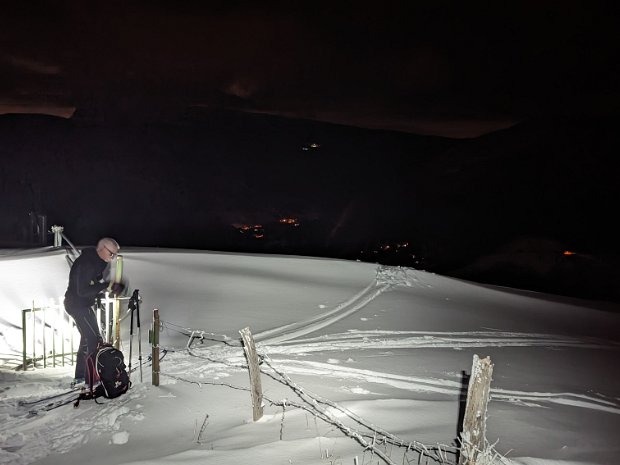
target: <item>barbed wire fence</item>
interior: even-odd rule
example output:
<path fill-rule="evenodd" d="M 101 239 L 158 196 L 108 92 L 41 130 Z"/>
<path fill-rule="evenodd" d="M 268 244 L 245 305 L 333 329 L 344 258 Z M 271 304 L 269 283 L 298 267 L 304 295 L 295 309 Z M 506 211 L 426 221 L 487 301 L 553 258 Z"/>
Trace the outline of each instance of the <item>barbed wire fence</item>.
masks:
<path fill-rule="evenodd" d="M 273 399 L 263 394 L 262 399 L 268 404 L 282 409 L 282 416 L 280 428 L 280 440 L 284 438 L 286 426 L 286 417 L 287 409 L 300 409 L 338 430 L 347 437 L 356 441 L 363 448 L 361 461 L 356 457 L 355 465 L 369 465 L 379 460 L 389 465 L 401 464 L 406 465 L 450 465 L 458 463 L 459 447 L 455 445 L 441 444 L 425 444 L 419 441 L 403 439 L 367 421 L 347 408 L 308 390 L 294 381 L 265 354 L 258 354 L 260 361 L 260 373 L 287 387 L 295 398 Z M 248 370 L 248 363 L 233 363 L 228 360 L 207 355 L 196 350 L 191 346 L 196 342 L 203 343 L 207 341 L 232 347 L 242 350 L 243 346 L 240 340 L 233 339 L 225 335 L 184 327 L 162 319 L 161 327 L 188 337 L 188 343 L 183 350 L 193 357 L 241 370 Z M 201 387 L 205 385 L 219 386 L 251 393 L 251 386 L 240 386 L 221 381 L 197 380 L 168 373 L 162 370 L 159 375 Z M 349 426 L 339 419 L 331 412 L 336 412 L 349 420 L 355 426 Z M 329 455 L 326 450 L 323 458 Z"/>

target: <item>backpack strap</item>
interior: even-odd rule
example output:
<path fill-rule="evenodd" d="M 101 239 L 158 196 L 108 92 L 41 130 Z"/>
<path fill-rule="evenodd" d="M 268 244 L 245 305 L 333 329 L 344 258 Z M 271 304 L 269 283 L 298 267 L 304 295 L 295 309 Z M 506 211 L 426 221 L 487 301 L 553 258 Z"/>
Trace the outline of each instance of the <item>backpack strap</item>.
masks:
<path fill-rule="evenodd" d="M 80 393 L 78 397 L 75 401 L 74 404 L 74 408 L 78 408 L 81 400 L 93 400 L 98 404 L 103 404 L 97 400 L 97 398 L 91 386 L 90 391 L 85 391 Z"/>

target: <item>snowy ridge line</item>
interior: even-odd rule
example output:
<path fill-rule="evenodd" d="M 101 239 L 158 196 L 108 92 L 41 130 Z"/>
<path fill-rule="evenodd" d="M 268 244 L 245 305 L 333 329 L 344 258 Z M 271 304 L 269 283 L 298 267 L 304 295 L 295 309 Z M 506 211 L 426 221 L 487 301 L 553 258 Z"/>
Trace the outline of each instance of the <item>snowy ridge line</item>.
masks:
<path fill-rule="evenodd" d="M 424 392 L 430 392 L 455 396 L 460 395 L 463 388 L 462 383 L 452 380 L 399 375 L 354 368 L 326 363 L 288 359 L 277 359 L 278 363 L 286 368 L 287 372 L 300 375 L 325 376 L 389 385 L 395 388 L 411 391 Z M 516 403 L 527 404 L 528 401 L 546 402 L 604 411 L 620 415 L 620 403 L 589 395 L 569 392 L 556 393 L 546 392 L 532 392 L 491 388 L 492 399 Z"/>
<path fill-rule="evenodd" d="M 341 319 L 346 317 L 360 309 L 376 298 L 392 286 L 388 284 L 379 285 L 375 280 L 369 284 L 366 288 L 345 302 L 340 304 L 333 309 L 304 321 L 296 322 L 254 334 L 255 341 L 267 344 L 275 344 L 301 336 L 310 333 L 328 326 Z"/>

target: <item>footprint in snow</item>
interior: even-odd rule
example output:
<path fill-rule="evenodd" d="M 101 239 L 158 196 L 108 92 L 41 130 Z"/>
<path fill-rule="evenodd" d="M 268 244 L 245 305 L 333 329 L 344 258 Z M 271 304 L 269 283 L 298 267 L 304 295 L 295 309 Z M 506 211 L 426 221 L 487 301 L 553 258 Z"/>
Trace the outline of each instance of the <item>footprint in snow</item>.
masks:
<path fill-rule="evenodd" d="M 110 442 L 111 444 L 118 445 L 126 444 L 128 441 L 129 437 L 129 433 L 126 431 L 122 431 L 114 434 Z"/>

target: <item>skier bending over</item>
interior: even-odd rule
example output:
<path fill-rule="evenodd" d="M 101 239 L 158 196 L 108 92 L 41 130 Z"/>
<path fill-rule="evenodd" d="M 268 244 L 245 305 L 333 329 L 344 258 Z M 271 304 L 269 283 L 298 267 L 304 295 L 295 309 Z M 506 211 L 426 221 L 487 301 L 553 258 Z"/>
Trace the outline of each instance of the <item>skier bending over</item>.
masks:
<path fill-rule="evenodd" d="M 104 274 L 113 258 L 118 254 L 120 246 L 114 239 L 105 237 L 99 240 L 97 246 L 84 249 L 72 265 L 69 276 L 69 281 L 64 301 L 65 310 L 74 320 L 81 337 L 76 359 L 75 376 L 74 384 L 78 384 L 84 382 L 86 378 L 86 359 L 88 355 L 96 350 L 99 344 L 103 341 L 98 326 L 95 312 L 93 308 L 97 295 L 107 289 L 110 283 L 103 280 Z M 115 283 L 110 291 L 114 294 L 120 294 L 125 286 L 120 283 Z"/>

